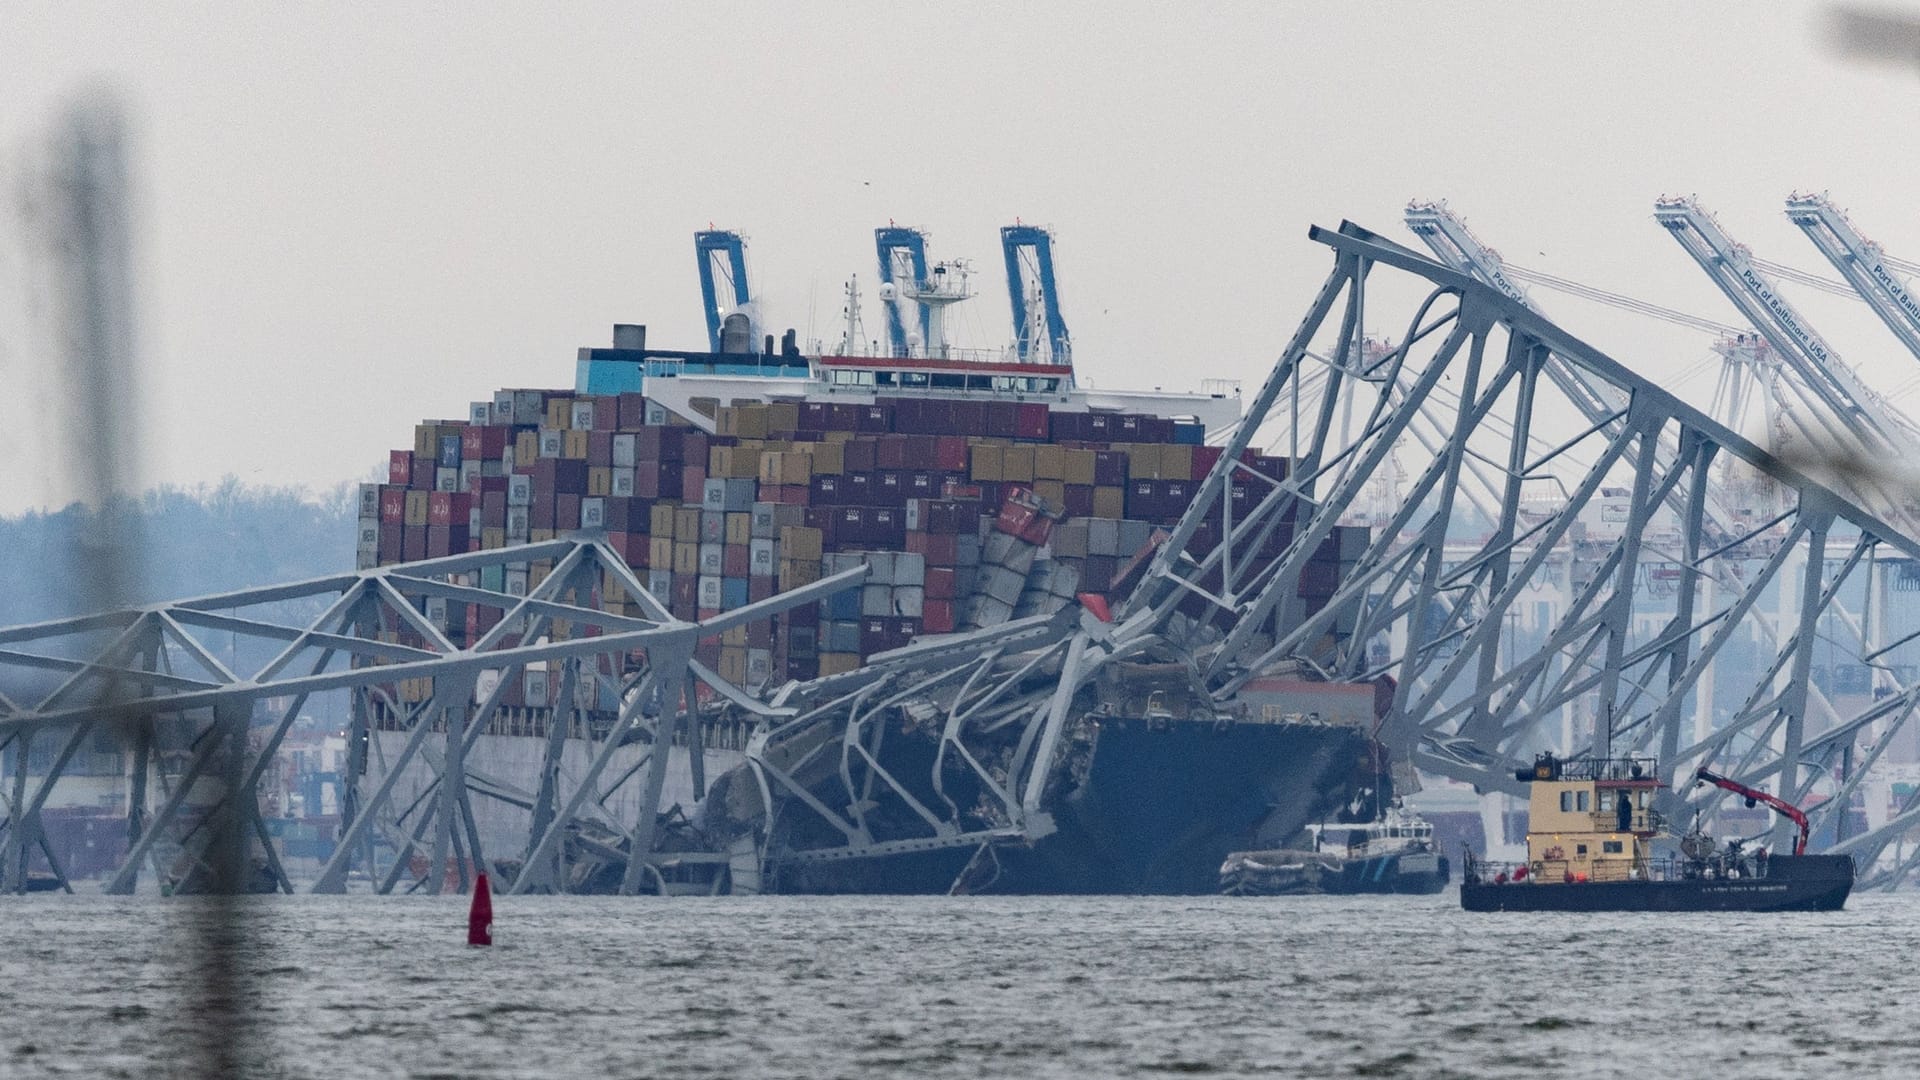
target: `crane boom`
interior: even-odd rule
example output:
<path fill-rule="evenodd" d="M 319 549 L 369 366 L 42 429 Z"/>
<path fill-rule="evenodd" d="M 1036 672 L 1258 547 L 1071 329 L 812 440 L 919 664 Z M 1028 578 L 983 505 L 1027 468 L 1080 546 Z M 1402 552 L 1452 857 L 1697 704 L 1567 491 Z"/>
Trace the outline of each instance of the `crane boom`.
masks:
<path fill-rule="evenodd" d="M 1746 798 L 1751 806 L 1755 802 L 1761 802 L 1796 824 L 1798 832 L 1793 851 L 1794 856 L 1804 855 L 1809 837 L 1809 823 L 1805 813 L 1795 806 L 1762 790 L 1750 787 L 1701 767 L 1696 772 L 1696 780 L 1712 784 Z"/>
<path fill-rule="evenodd" d="M 1841 424 L 1869 449 L 1911 449 L 1920 443 L 1920 430 L 1894 407 L 1874 393 L 1804 319 L 1753 264 L 1747 248 L 1732 240 L 1706 210 L 1690 197 L 1663 197 L 1655 202 L 1655 219 L 1672 235 Z"/>
<path fill-rule="evenodd" d="M 1920 303 L 1902 280 L 1893 274 L 1879 245 L 1860 236 L 1842 210 L 1832 204 L 1824 194 L 1795 194 L 1788 198 L 1785 209 L 1790 220 L 1799 227 L 1910 352 L 1920 359 Z"/>

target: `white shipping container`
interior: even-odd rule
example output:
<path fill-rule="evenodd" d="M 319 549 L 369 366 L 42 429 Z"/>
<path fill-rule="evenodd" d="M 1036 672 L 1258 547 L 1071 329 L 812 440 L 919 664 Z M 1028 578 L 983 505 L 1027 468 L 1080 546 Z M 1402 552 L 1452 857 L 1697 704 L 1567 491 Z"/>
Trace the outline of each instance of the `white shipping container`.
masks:
<path fill-rule="evenodd" d="M 727 482 L 723 479 L 706 479 L 703 484 L 701 505 L 703 510 L 715 512 L 724 512 L 726 507 L 727 491 Z"/>
<path fill-rule="evenodd" d="M 861 615 L 867 617 L 886 617 L 895 614 L 891 595 L 892 589 L 888 584 L 870 584 L 863 585 L 861 599 Z"/>
<path fill-rule="evenodd" d="M 636 466 L 636 436 L 632 434 L 615 434 L 612 440 L 612 463 L 615 468 L 632 468 Z"/>
<path fill-rule="evenodd" d="M 650 400 L 646 402 L 645 415 L 645 424 L 652 426 L 666 426 L 669 422 L 669 411 L 660 403 Z"/>
<path fill-rule="evenodd" d="M 750 685 L 763 685 L 772 678 L 772 654 L 770 650 L 762 649 L 748 649 L 747 654 L 746 682 Z"/>
<path fill-rule="evenodd" d="M 469 461 L 463 461 L 459 469 L 459 491 L 470 491 L 474 489 L 476 480 L 482 473 L 482 464 L 478 459 Z"/>
<path fill-rule="evenodd" d="M 775 575 L 778 569 L 777 548 L 777 541 L 770 539 L 756 539 L 749 542 L 750 556 L 750 575 L 763 577 Z"/>
<path fill-rule="evenodd" d="M 484 516 L 483 511 L 478 505 L 474 505 L 469 512 L 467 523 L 470 537 L 478 538 L 482 532 Z"/>
<path fill-rule="evenodd" d="M 558 429 L 540 428 L 538 436 L 538 451 L 541 458 L 559 458 L 563 456 L 564 450 L 564 433 Z"/>
<path fill-rule="evenodd" d="M 716 610 L 722 607 L 723 593 L 722 579 L 718 576 L 703 576 L 698 578 L 697 589 L 697 604 L 700 609 Z"/>
<path fill-rule="evenodd" d="M 493 413 L 493 402 L 481 401 L 470 403 L 470 424 L 477 426 L 485 426 L 490 423 Z"/>
<path fill-rule="evenodd" d="M 358 487 L 358 517 L 362 520 L 372 520 L 377 521 L 380 515 L 380 484 L 364 483 Z"/>
<path fill-rule="evenodd" d="M 893 577 L 895 586 L 918 586 L 924 584 L 926 566 L 924 554 L 910 552 L 894 553 L 894 572 Z"/>
<path fill-rule="evenodd" d="M 530 535 L 530 508 L 523 506 L 510 506 L 507 511 L 506 520 L 506 534 L 509 539 L 515 539 L 524 542 Z"/>
<path fill-rule="evenodd" d="M 491 423 L 497 425 L 505 426 L 514 423 L 514 392 L 509 390 L 501 390 L 495 392 L 492 404 L 493 408 Z"/>
<path fill-rule="evenodd" d="M 445 597 L 428 597 L 426 603 L 425 615 L 428 622 L 437 627 L 443 628 L 447 627 L 448 605 Z"/>
<path fill-rule="evenodd" d="M 724 573 L 724 545 L 719 543 L 703 543 L 699 546 L 698 559 L 699 574 L 717 577 Z M 709 605 L 703 603 L 702 606 L 717 608 L 717 604 Z"/>
<path fill-rule="evenodd" d="M 605 497 L 582 497 L 580 505 L 581 529 L 601 529 L 605 527 Z"/>
<path fill-rule="evenodd" d="M 647 585 L 647 590 L 658 600 L 665 604 L 671 597 L 672 587 L 672 574 L 670 570 L 662 569 L 651 569 L 648 574 Z"/>
<path fill-rule="evenodd" d="M 549 686 L 549 673 L 542 669 L 528 669 L 523 673 L 523 694 L 526 705 L 530 707 L 544 707 L 548 704 Z"/>
<path fill-rule="evenodd" d="M 917 586 L 896 586 L 892 591 L 894 611 L 897 616 L 916 618 L 922 617 L 924 604 L 924 589 Z"/>
<path fill-rule="evenodd" d="M 509 506 L 525 507 L 530 506 L 533 492 L 532 476 L 524 474 L 513 474 L 508 476 L 507 495 L 507 502 Z"/>
<path fill-rule="evenodd" d="M 633 468 L 616 467 L 613 471 L 611 482 L 611 494 L 615 497 L 634 497 L 636 490 L 636 474 Z"/>
<path fill-rule="evenodd" d="M 895 582 L 895 572 L 896 562 L 895 553 L 883 551 L 864 553 L 861 557 L 869 567 L 869 573 L 866 580 L 869 586 L 874 585 L 892 586 Z M 875 615 L 889 613 L 882 611 L 864 613 Z"/>
<path fill-rule="evenodd" d="M 527 570 L 509 570 L 504 573 L 504 590 L 508 595 L 517 596 L 525 596 L 529 590 Z"/>
<path fill-rule="evenodd" d="M 379 526 L 377 521 L 367 521 L 363 519 L 359 522 L 357 532 L 357 547 L 362 550 L 378 550 Z"/>
<path fill-rule="evenodd" d="M 588 431 L 593 430 L 594 418 L 594 402 L 577 400 L 571 405 L 570 426 L 573 430 Z"/>
<path fill-rule="evenodd" d="M 356 552 L 356 570 L 367 570 L 376 568 L 378 564 L 378 551 L 359 548 Z"/>
<path fill-rule="evenodd" d="M 456 468 L 443 468 L 436 469 L 434 491 L 450 493 L 460 491 L 460 470 Z"/>

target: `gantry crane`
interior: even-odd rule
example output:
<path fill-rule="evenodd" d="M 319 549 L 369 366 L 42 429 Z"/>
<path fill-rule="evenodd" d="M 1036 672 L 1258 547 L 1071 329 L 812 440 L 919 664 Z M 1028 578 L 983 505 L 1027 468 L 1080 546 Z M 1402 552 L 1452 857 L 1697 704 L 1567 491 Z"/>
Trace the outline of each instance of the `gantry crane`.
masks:
<path fill-rule="evenodd" d="M 923 343 L 929 339 L 931 313 L 926 305 L 914 303 L 899 292 L 906 287 L 924 287 L 927 283 L 926 235 L 922 230 L 890 224 L 875 231 L 879 278 L 887 315 L 888 342 L 893 356 L 910 355 L 909 333 L 901 312 L 912 307 L 918 308 L 916 337 Z"/>
<path fill-rule="evenodd" d="M 1800 228 L 1909 351 L 1920 359 L 1920 302 L 1890 266 L 1898 261 L 1886 256 L 1879 245 L 1860 236 L 1843 211 L 1833 205 L 1824 194 L 1795 194 L 1788 197 L 1786 208 L 1789 219 Z M 1914 264 L 1902 264 L 1910 270 Z"/>
<path fill-rule="evenodd" d="M 1051 232 L 1041 227 L 1018 224 L 1000 229 L 1018 357 L 1022 362 L 1041 362 L 1039 355 L 1045 349 L 1044 362 L 1063 364 L 1070 363 L 1069 335 L 1060 309 L 1055 282 Z"/>
<path fill-rule="evenodd" d="M 1843 445 L 1872 453 L 1907 452 L 1920 448 L 1920 427 L 1865 384 L 1756 267 L 1748 249 L 1730 238 L 1715 219 L 1691 197 L 1663 197 L 1655 202 L 1655 216 L 1797 375 L 1795 384 L 1821 406 L 1810 413 Z"/>
<path fill-rule="evenodd" d="M 745 239 L 740 233 L 730 230 L 709 229 L 694 233 L 706 327 L 711 351 L 718 353 L 721 348 L 721 327 L 723 318 L 728 312 L 748 305 L 751 301 L 745 257 Z M 723 285 L 725 293 L 731 293 L 731 304 L 724 300 Z"/>

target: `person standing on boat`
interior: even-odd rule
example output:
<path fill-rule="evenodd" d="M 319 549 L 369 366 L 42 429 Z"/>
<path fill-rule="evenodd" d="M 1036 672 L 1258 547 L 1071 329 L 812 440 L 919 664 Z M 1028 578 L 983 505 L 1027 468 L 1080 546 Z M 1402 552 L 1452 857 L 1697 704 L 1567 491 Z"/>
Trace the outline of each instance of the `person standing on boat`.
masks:
<path fill-rule="evenodd" d="M 1633 808 L 1630 791 L 1620 790 L 1616 792 L 1616 806 L 1617 828 L 1619 832 L 1631 831 Z"/>

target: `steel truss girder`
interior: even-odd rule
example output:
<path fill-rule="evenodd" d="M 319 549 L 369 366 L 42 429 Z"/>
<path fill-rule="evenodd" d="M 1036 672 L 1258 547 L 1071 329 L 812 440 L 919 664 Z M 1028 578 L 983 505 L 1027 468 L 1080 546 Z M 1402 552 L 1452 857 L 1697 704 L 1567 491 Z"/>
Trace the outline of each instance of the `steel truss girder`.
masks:
<path fill-rule="evenodd" d="M 0 743 L 24 747 L 34 736 L 62 738 L 49 769 L 30 777 L 29 754 L 16 753 L 0 855 L 0 890 L 24 888 L 27 850 L 38 845 L 60 872 L 38 827 L 38 815 L 82 744 L 101 731 L 144 745 L 155 719 L 167 719 L 196 734 L 186 770 L 154 813 L 143 804 L 148 756 L 141 752 L 129 856 L 107 884 L 111 892 L 132 892 L 142 863 L 157 856 L 159 844 L 179 844 L 183 862 L 225 874 L 209 845 L 257 835 L 264 862 L 282 888 L 291 888 L 260 819 L 255 791 L 308 694 L 329 689 L 369 694 L 405 679 L 432 680 L 432 699 L 410 710 L 407 741 L 373 793 L 355 793 L 341 840 L 315 891 L 341 891 L 348 866 L 370 852 L 371 830 L 386 819 L 397 779 L 427 743 L 438 801 L 418 804 L 413 837 L 402 846 L 388 888 L 413 844 L 427 843 L 436 869 L 453 855 L 462 887 L 485 865 L 468 791 L 491 794 L 490 782 L 467 776 L 464 759 L 498 705 L 506 680 L 477 702 L 473 683 L 484 671 L 516 675 L 531 663 L 612 659 L 616 666 L 640 650 L 651 658 L 650 673 L 675 689 L 699 681 L 730 702 L 751 702 L 766 717 L 788 713 L 755 700 L 691 659 L 695 642 L 862 583 L 864 566 L 697 623 L 674 618 L 596 532 L 562 539 L 0 630 Z M 548 860 L 589 795 L 605 801 L 596 770 L 562 798 L 549 791 L 541 831 L 529 840 L 529 852 Z M 682 718 L 677 707 L 643 719 L 646 685 L 628 691 L 620 720 L 595 753 L 639 737 L 663 747 Z M 429 598 L 490 608 L 502 618 L 464 649 L 424 615 Z M 653 753 L 637 821 L 628 826 L 629 880 L 649 853 L 666 753 Z M 553 572 L 527 596 L 510 595 L 456 580 L 492 567 L 523 566 L 552 559 Z M 199 632 L 275 644 L 274 658 L 251 676 L 237 676 Z M 269 697 L 292 701 L 278 722 L 241 746 L 254 705 Z M 325 602 L 323 613 L 302 623 L 258 613 L 263 605 Z M 188 799 L 203 780 L 217 780 L 218 800 L 189 821 Z M 603 610 L 603 583 L 627 594 L 647 617 Z M 382 627 L 412 634 L 415 644 L 400 644 L 377 636 Z M 556 618 L 573 625 L 569 637 L 551 635 Z M 691 710 L 684 719 L 698 744 L 700 721 Z M 199 669 L 190 676 L 174 671 L 176 661 Z M 41 689 L 26 693 L 35 672 L 43 674 Z M 424 884 L 434 892 L 442 881 L 435 871 Z"/>
<path fill-rule="evenodd" d="M 1880 679 L 1878 701 L 1840 701 L 1813 684 L 1811 643 L 1836 619 L 1857 663 L 1920 659 L 1920 641 L 1876 642 L 1839 602 L 1877 589 L 1876 562 L 1920 556 L 1917 537 L 1731 431 L 1494 288 L 1351 224 L 1310 234 L 1329 249 L 1335 265 L 1239 430 L 1123 612 L 1164 614 L 1196 594 L 1210 599 L 1216 633 L 1195 638 L 1210 685 L 1224 702 L 1259 672 L 1287 661 L 1348 678 L 1392 675 L 1396 710 L 1381 730 L 1399 752 L 1433 771 L 1491 790 L 1519 791 L 1512 769 L 1537 750 L 1660 750 L 1665 779 L 1726 754 L 1739 777 L 1774 781 L 1792 797 L 1856 791 L 1860 773 L 1829 777 L 1815 766 L 1865 738 L 1869 765 L 1916 710 L 1920 688 Z M 1362 484 L 1389 452 L 1414 453 L 1419 432 L 1445 432 L 1405 493 L 1317 611 L 1300 598 L 1299 572 L 1334 526 L 1353 519 Z M 1404 336 L 1363 374 L 1353 364 L 1369 319 L 1383 319 L 1384 305 L 1369 302 L 1370 284 L 1386 276 L 1427 289 Z M 1735 518 L 1711 472 L 1730 460 L 1767 477 L 1784 492 L 1788 510 L 1751 528 L 1717 525 Z M 1289 474 L 1235 516 L 1222 496 L 1245 471 L 1238 458 L 1262 429 L 1281 431 L 1267 443 L 1302 447 Z M 1463 466 L 1491 469 L 1504 498 L 1488 526 L 1466 527 Z M 1249 555 L 1271 527 L 1290 526 L 1291 543 L 1263 567 Z M 1209 516 L 1228 540 L 1202 560 L 1183 551 Z M 1567 496 L 1551 506 L 1522 500 L 1521 481 L 1555 478 Z M 1847 844 L 1850 851 L 1876 850 L 1920 818 L 1920 811 Z M 1700 699 L 1703 685 L 1746 702 L 1728 719 Z M 1580 432 L 1548 450 L 1532 442 L 1545 431 Z M 1540 625 L 1530 606 L 1554 594 L 1556 614 Z M 1736 644 L 1763 657 L 1749 668 L 1730 662 Z M 1322 356 L 1340 360 L 1313 374 L 1306 361 Z M 1529 623 L 1526 647 L 1516 652 L 1516 623 Z"/>

